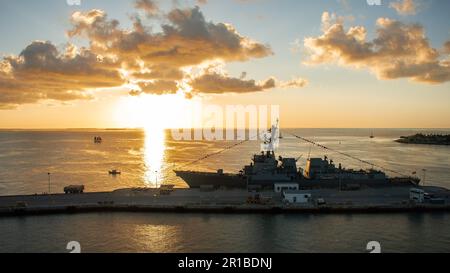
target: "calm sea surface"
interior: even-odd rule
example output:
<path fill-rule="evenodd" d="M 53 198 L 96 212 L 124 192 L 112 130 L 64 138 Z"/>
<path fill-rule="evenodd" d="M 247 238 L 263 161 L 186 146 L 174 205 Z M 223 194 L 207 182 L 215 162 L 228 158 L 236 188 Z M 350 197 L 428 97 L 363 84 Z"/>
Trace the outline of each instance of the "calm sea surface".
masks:
<path fill-rule="evenodd" d="M 64 252 L 68 241 L 80 241 L 83 250 L 91 252 L 268 252 L 364 252 L 368 241 L 380 241 L 384 250 L 390 252 L 450 252 L 450 214 L 338 215 L 252 215 L 150 214 L 86 214 L 82 215 L 12 218 L 0 218 L 0 252 Z M 211 153 L 219 151 L 234 142 L 180 141 L 171 140 L 170 132 L 146 130 L 67 130 L 63 131 L 0 131 L 0 195 L 30 194 L 48 192 L 48 171 L 50 175 L 50 192 L 62 192 L 63 187 L 70 184 L 84 184 L 87 191 L 106 191 L 127 187 L 152 187 L 164 182 L 186 188 L 185 183 L 173 175 L 172 169 Z M 450 130 L 390 129 L 374 129 L 375 139 L 368 138 L 372 130 L 362 129 L 284 129 L 278 155 L 301 158 L 298 164 L 302 168 L 309 153 L 314 157 L 321 157 L 325 155 L 346 167 L 359 168 L 371 167 L 325 150 L 321 150 L 290 136 L 290 132 L 309 138 L 326 146 L 405 174 L 416 172 L 421 177 L 425 176 L 425 184 L 450 187 L 450 146 L 405 145 L 394 142 L 399 136 L 417 133 L 450 133 Z M 259 151 L 260 143 L 252 141 L 187 167 L 187 169 L 216 171 L 219 167 L 229 172 L 237 172 L 245 164 L 250 162 L 252 154 Z M 112 169 L 122 170 L 122 175 L 113 178 L 107 173 Z M 102 136 L 103 144 L 93 144 L 93 136 Z"/>

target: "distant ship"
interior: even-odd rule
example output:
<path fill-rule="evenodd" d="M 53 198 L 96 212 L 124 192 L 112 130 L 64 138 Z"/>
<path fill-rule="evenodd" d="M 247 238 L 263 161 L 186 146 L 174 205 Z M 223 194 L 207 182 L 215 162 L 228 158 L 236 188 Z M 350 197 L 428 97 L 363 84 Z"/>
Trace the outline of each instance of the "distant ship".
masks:
<path fill-rule="evenodd" d="M 115 170 L 110 170 L 108 173 L 111 175 L 116 176 L 117 175 L 121 175 L 121 171 L 116 170 L 114 169 Z"/>

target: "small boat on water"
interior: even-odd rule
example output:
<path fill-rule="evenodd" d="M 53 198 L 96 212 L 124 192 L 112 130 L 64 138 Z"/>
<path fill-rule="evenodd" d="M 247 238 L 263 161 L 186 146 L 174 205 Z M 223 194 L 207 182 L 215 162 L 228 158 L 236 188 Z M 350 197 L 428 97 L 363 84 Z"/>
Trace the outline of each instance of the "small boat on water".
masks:
<path fill-rule="evenodd" d="M 95 138 L 94 136 L 94 143 L 98 143 L 96 144 L 102 143 L 102 138 L 100 136 L 96 136 Z"/>
<path fill-rule="evenodd" d="M 110 170 L 109 173 L 111 175 L 115 175 L 113 176 L 117 175 L 121 175 L 121 171 L 115 170 Z"/>

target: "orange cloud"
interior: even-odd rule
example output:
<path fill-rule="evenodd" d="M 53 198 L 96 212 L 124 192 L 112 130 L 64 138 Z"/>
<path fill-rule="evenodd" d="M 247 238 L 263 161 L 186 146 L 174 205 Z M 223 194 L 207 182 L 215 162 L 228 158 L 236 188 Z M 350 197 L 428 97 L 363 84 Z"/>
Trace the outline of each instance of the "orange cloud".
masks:
<path fill-rule="evenodd" d="M 398 14 L 403 15 L 415 15 L 417 12 L 418 7 L 417 3 L 413 0 L 399 0 L 401 1 L 392 2 L 389 6 L 397 11 Z"/>
<path fill-rule="evenodd" d="M 181 90 L 186 92 L 189 97 L 196 93 L 258 92 L 276 87 L 302 87 L 304 82 L 293 82 L 284 86 L 273 79 L 269 79 L 261 83 L 256 81 L 230 77 L 225 73 L 215 74 L 210 72 L 195 76 L 188 73 L 189 69 L 200 67 L 213 62 L 242 62 L 257 58 L 263 58 L 273 54 L 270 47 L 240 34 L 231 24 L 208 22 L 198 7 L 182 9 L 176 8 L 164 15 L 153 0 L 137 0 L 134 6 L 161 22 L 160 32 L 154 32 L 151 26 L 144 25 L 138 13 L 134 15 L 131 29 L 121 28 L 118 20 L 110 19 L 104 11 L 97 9 L 82 12 L 78 11 L 71 14 L 70 21 L 72 26 L 67 32 L 68 36 L 86 39 L 90 45 L 79 49 L 70 43 L 62 53 L 50 42 L 33 42 L 18 56 L 7 57 L 0 61 L 0 108 L 13 108 L 25 103 L 33 103 L 49 99 L 63 101 L 92 98 L 91 89 L 126 86 L 134 86 L 131 95 L 138 95 L 142 93 L 160 94 L 175 93 Z"/>
<path fill-rule="evenodd" d="M 230 24 L 207 22 L 204 17 L 199 8 L 174 9 L 165 15 L 166 23 L 161 25 L 162 32 L 154 33 L 148 28 L 144 26 L 138 17 L 134 18 L 134 25 L 132 30 L 120 29 L 118 22 L 108 19 L 106 14 L 99 11 L 77 12 L 72 15 L 73 28 L 68 33 L 70 37 L 78 36 L 88 38 L 91 43 L 91 49 L 99 54 L 114 56 L 125 66 L 130 73 L 131 77 L 130 81 L 141 88 L 145 86 L 141 91 L 149 93 L 153 91 L 157 94 L 163 93 L 159 84 L 155 87 L 154 83 L 166 83 L 162 86 L 171 86 L 164 92 L 171 93 L 175 91 L 173 87 L 190 76 L 182 70 L 186 67 L 196 67 L 208 62 L 219 60 L 223 62 L 238 61 L 245 61 L 255 58 L 262 58 L 273 54 L 269 46 L 259 43 L 241 35 Z M 210 87 L 223 92 L 236 92 L 236 87 L 223 81 L 216 83 L 222 86 Z M 210 90 L 206 90 L 206 78 L 203 78 L 202 88 L 197 88 L 203 92 L 214 93 Z M 252 88 L 259 91 L 256 85 Z M 197 87 L 201 85 L 197 80 Z M 132 94 L 138 94 L 135 90 Z"/>
<path fill-rule="evenodd" d="M 450 62 L 435 49 L 430 44 L 421 25 L 417 24 L 405 24 L 398 21 L 385 18 L 378 18 L 377 23 L 376 37 L 371 41 L 366 40 L 366 28 L 357 25 L 346 30 L 342 22 L 335 22 L 331 24 L 327 21 L 323 22 L 325 27 L 321 36 L 305 38 L 304 43 L 310 57 L 306 64 L 337 63 L 343 66 L 369 69 L 381 79 L 387 79 L 408 78 L 414 81 L 419 82 L 436 84 L 450 81 Z"/>
<path fill-rule="evenodd" d="M 137 0 L 135 4 L 135 7 L 144 11 L 145 13 L 146 11 L 147 16 L 152 17 L 158 14 L 159 12 L 159 8 L 156 3 L 152 0 Z"/>
<path fill-rule="evenodd" d="M 159 80 L 155 81 L 151 81 L 147 82 L 143 81 L 139 82 L 139 86 L 141 90 L 141 93 L 152 94 L 159 94 L 157 95 L 176 93 L 178 89 L 177 84 L 175 81 L 165 80 Z"/>
<path fill-rule="evenodd" d="M 112 61 L 106 58 L 100 58 L 87 49 L 83 48 L 78 51 L 71 45 L 67 46 L 66 52 L 59 52 L 57 48 L 49 42 L 35 41 L 24 49 L 19 56 L 10 56 L 3 59 L 0 63 L 0 108 L 13 108 L 20 104 L 29 103 L 34 103 L 40 100 L 49 99 L 63 101 L 68 101 L 78 99 L 88 99 L 93 97 L 85 90 L 94 88 L 119 86 L 123 84 L 123 80 L 116 69 L 117 65 Z"/>
<path fill-rule="evenodd" d="M 262 91 L 276 87 L 275 83 L 275 79 L 271 78 L 264 81 L 265 82 L 258 83 L 254 80 L 247 80 L 240 78 L 229 77 L 228 75 L 224 75 L 214 72 L 210 73 L 206 73 L 201 76 L 194 79 L 190 82 L 194 93 L 210 93 L 214 94 L 227 93 L 240 93 L 257 92 Z"/>
<path fill-rule="evenodd" d="M 450 54 L 450 41 L 447 41 L 444 45 L 444 53 L 449 54 Z"/>
<path fill-rule="evenodd" d="M 133 30 L 121 30 L 117 21 L 108 19 L 106 13 L 96 10 L 85 12 L 77 12 L 73 14 L 71 20 L 74 27 L 68 33 L 70 37 L 79 36 L 88 38 L 91 43 L 92 50 L 99 53 L 106 53 L 114 55 L 133 66 L 138 61 L 142 61 L 146 67 L 162 66 L 171 67 L 180 67 L 198 65 L 206 61 L 219 59 L 225 61 L 246 61 L 252 58 L 262 58 L 272 54 L 271 49 L 267 46 L 254 41 L 249 38 L 241 36 L 231 25 L 221 23 L 215 24 L 211 22 L 207 22 L 198 7 L 190 9 L 174 9 L 165 16 L 170 22 L 161 26 L 163 31 L 159 33 L 153 33 L 143 25 L 139 19 L 135 18 Z"/>
<path fill-rule="evenodd" d="M 247 73 L 243 72 L 239 78 L 229 76 L 226 72 L 222 70 L 221 66 L 215 66 L 213 65 L 208 67 L 197 76 L 192 78 L 188 83 L 192 88 L 192 93 L 209 93 L 213 94 L 230 93 L 244 93 L 265 91 L 266 90 L 276 88 L 301 88 L 307 85 L 307 81 L 305 79 L 299 78 L 286 82 L 280 81 L 273 77 L 271 77 L 261 82 L 257 82 L 254 80 L 246 80 Z"/>
<path fill-rule="evenodd" d="M 300 88 L 305 87 L 308 83 L 309 82 L 305 79 L 301 78 L 297 78 L 286 82 L 281 82 L 279 85 L 280 87 L 285 88 Z"/>

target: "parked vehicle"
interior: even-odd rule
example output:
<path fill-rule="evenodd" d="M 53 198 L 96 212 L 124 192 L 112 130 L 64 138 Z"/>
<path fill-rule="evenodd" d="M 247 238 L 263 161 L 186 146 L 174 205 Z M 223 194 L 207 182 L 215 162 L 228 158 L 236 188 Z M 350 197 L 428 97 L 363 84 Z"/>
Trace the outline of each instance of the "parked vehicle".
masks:
<path fill-rule="evenodd" d="M 85 188 L 84 185 L 72 185 L 64 187 L 64 190 L 65 194 L 79 194 L 83 193 Z"/>

